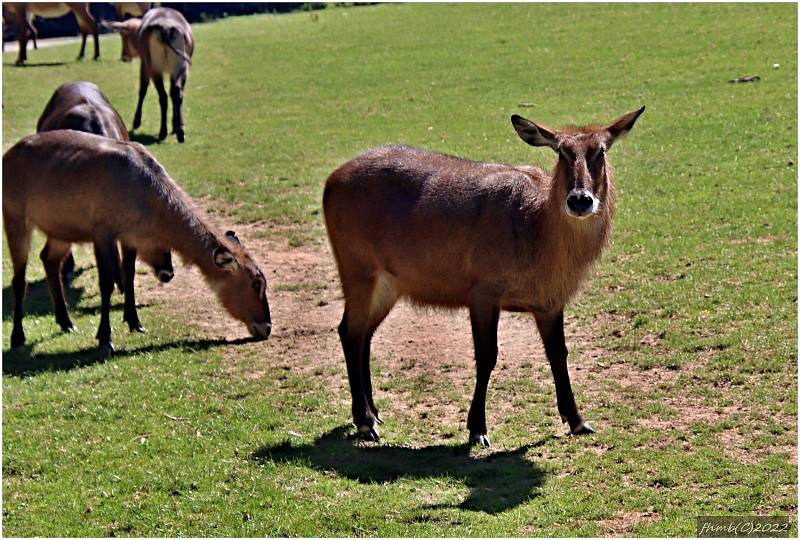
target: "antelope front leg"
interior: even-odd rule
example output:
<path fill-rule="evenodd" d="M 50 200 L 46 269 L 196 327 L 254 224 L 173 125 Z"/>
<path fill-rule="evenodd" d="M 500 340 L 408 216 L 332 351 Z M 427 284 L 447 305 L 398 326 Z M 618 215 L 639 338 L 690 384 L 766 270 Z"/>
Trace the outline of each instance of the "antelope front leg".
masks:
<path fill-rule="evenodd" d="M 124 282 L 124 312 L 123 319 L 128 325 L 131 332 L 145 333 L 145 330 L 139 319 L 136 307 L 134 291 L 135 268 L 135 264 L 137 253 L 136 249 L 124 246 L 122 248 L 122 275 Z"/>
<path fill-rule="evenodd" d="M 470 315 L 475 353 L 477 377 L 474 395 L 468 415 L 467 426 L 470 432 L 470 443 L 490 447 L 485 415 L 485 403 L 489 380 L 496 363 L 497 355 L 497 331 L 499 319 L 499 306 L 493 303 L 483 305 L 473 305 L 470 309 Z"/>
<path fill-rule="evenodd" d="M 563 421 L 568 422 L 571 434 L 587 434 L 594 433 L 593 429 L 585 422 L 578 411 L 571 386 L 567 365 L 568 351 L 565 342 L 563 324 L 563 310 L 549 314 L 535 313 L 536 323 L 542 339 L 554 379 L 556 389 L 558 409 Z"/>
<path fill-rule="evenodd" d="M 84 58 L 86 42 L 88 37 L 86 33 L 82 31 L 81 33 L 82 37 L 80 50 L 78 55 L 77 60 L 81 60 Z"/>
<path fill-rule="evenodd" d="M 114 289 L 114 259 L 117 248 L 115 239 L 108 237 L 95 239 L 94 248 L 99 277 L 99 281 L 101 297 L 101 319 L 96 337 L 99 342 L 100 350 L 107 354 L 114 353 L 114 348 L 111 339 L 110 311 L 112 294 Z"/>
<path fill-rule="evenodd" d="M 383 424 L 383 420 L 381 417 L 378 409 L 374 402 L 371 380 L 370 358 L 371 340 L 374 332 L 370 332 L 365 338 L 363 352 L 362 351 L 363 365 L 362 376 L 365 394 L 368 406 L 377 423 L 379 424 Z"/>
<path fill-rule="evenodd" d="M 338 329 L 345 357 L 352 401 L 352 409 L 353 423 L 358 429 L 360 435 L 367 440 L 374 441 L 379 440 L 379 434 L 376 427 L 378 422 L 371 411 L 367 399 L 364 384 L 364 360 L 363 356 L 366 333 L 354 319 L 351 315 L 353 310 L 346 309 Z"/>

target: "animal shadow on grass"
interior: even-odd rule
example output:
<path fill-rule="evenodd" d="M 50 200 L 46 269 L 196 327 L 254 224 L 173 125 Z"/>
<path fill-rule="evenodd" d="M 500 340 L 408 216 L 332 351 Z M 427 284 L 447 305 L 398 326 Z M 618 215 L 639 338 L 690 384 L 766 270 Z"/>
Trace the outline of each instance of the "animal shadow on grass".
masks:
<path fill-rule="evenodd" d="M 152 135 L 141 133 L 134 133 L 133 131 L 129 131 L 129 136 L 131 141 L 139 143 L 145 146 L 149 146 L 155 144 L 159 144 L 161 141 L 156 137 Z"/>
<path fill-rule="evenodd" d="M 25 68 L 50 67 L 63 66 L 67 65 L 67 62 L 47 62 L 31 63 L 27 62 L 23 65 L 17 65 L 13 62 L 3 63 L 4 68 L 14 67 Z"/>
<path fill-rule="evenodd" d="M 470 456 L 470 445 L 436 445 L 420 448 L 411 448 L 387 445 L 363 446 L 355 444 L 350 426 L 340 426 L 319 437 L 313 443 L 297 446 L 288 441 L 278 445 L 263 447 L 252 454 L 251 458 L 257 462 L 290 463 L 309 466 L 319 471 L 334 471 L 337 475 L 366 484 L 378 484 L 397 481 L 404 478 L 421 479 L 437 477 L 448 478 L 463 482 L 472 489 L 466 499 L 458 506 L 463 509 L 474 510 L 494 514 L 510 509 L 538 495 L 545 476 L 544 470 L 524 458 L 528 450 L 545 444 L 549 438 L 509 451 L 497 452 L 484 457 Z M 439 504 L 427 508 L 446 508 L 451 505 Z"/>
<path fill-rule="evenodd" d="M 49 314 L 54 316 L 52 303 L 46 279 L 29 282 L 25 298 L 24 311 L 26 315 L 45 316 Z M 64 287 L 65 298 L 70 312 L 77 310 L 83 312 L 77 305 L 85 292 L 84 288 L 75 286 L 75 280 L 89 268 L 76 267 L 72 284 Z M 10 285 L 3 288 L 2 295 L 3 306 L 2 313 L 4 321 L 13 319 L 14 294 L 13 289 Z"/>
<path fill-rule="evenodd" d="M 206 350 L 221 346 L 229 346 L 252 342 L 253 338 L 248 337 L 234 340 L 218 339 L 210 339 L 192 340 L 184 339 L 166 343 L 153 344 L 135 348 L 117 350 L 113 355 L 108 356 L 101 352 L 96 346 L 80 351 L 52 353 L 32 353 L 32 344 L 27 344 L 22 348 L 4 351 L 2 361 L 3 374 L 24 378 L 31 377 L 44 372 L 66 371 L 144 353 L 157 353 L 177 349 L 184 349 L 191 352 Z"/>
<path fill-rule="evenodd" d="M 54 316 L 52 303 L 46 278 L 28 283 L 24 306 L 24 314 L 35 316 Z M 98 295 L 96 305 L 80 305 L 80 301 L 85 293 L 85 289 L 75 285 L 77 278 L 84 272 L 94 267 L 75 268 L 73 281 L 69 286 L 64 286 L 64 293 L 69 312 L 73 314 L 84 315 L 97 315 L 101 313 L 100 299 Z M 3 309 L 3 321 L 13 320 L 14 293 L 12 286 L 5 286 L 2 291 Z M 123 306 L 121 293 L 116 290 L 112 298 L 111 312 L 122 312 Z M 148 307 L 147 303 L 137 303 L 137 307 Z"/>

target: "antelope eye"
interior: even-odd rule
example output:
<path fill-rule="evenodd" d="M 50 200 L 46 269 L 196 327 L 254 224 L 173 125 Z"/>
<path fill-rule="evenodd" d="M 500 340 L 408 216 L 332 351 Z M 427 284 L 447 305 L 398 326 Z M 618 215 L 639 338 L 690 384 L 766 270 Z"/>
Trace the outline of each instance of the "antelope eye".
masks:
<path fill-rule="evenodd" d="M 602 147 L 598 150 L 596 158 L 599 161 L 603 161 L 605 158 L 606 153 L 606 149 Z"/>
<path fill-rule="evenodd" d="M 559 148 L 560 155 L 565 159 L 569 161 L 571 161 L 573 158 L 572 152 L 568 149 L 564 147 L 560 147 L 562 148 Z"/>
<path fill-rule="evenodd" d="M 252 288 L 260 293 L 263 289 L 265 286 L 263 279 L 257 278 L 252 283 Z"/>

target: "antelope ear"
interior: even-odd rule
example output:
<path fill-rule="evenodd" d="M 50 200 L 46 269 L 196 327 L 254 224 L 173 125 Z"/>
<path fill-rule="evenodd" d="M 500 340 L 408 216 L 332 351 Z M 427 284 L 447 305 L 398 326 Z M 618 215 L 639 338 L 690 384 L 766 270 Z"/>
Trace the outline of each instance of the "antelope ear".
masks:
<path fill-rule="evenodd" d="M 239 266 L 237 260 L 229 250 L 223 246 L 218 246 L 215 250 L 213 255 L 215 264 L 219 267 L 227 271 L 232 272 L 236 270 Z"/>
<path fill-rule="evenodd" d="M 553 150 L 558 151 L 558 142 L 556 137 L 557 131 L 542 124 L 537 124 L 533 122 L 515 114 L 511 118 L 511 122 L 520 138 L 531 146 L 550 146 Z"/>
<path fill-rule="evenodd" d="M 229 230 L 225 232 L 225 236 L 236 242 L 237 244 L 241 244 L 240 240 L 239 240 L 234 231 Z"/>
<path fill-rule="evenodd" d="M 645 105 L 642 108 L 622 116 L 606 128 L 608 135 L 606 143 L 609 148 L 616 140 L 623 138 L 633 127 L 638 118 L 645 110 Z"/>
<path fill-rule="evenodd" d="M 121 33 L 129 32 L 131 28 L 127 21 L 111 21 L 101 20 L 100 24 L 107 29 L 116 32 L 123 32 Z"/>

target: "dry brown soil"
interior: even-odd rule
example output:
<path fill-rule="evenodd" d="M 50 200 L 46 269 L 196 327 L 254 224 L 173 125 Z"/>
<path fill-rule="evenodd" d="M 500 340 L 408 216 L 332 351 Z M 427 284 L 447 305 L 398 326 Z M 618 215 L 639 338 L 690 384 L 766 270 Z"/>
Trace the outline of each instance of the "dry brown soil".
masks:
<path fill-rule="evenodd" d="M 267 276 L 274 332 L 267 342 L 237 344 L 226 357 L 227 371 L 248 379 L 259 379 L 268 373 L 264 363 L 240 361 L 240 350 L 248 348 L 291 373 L 313 373 L 315 385 L 324 384 L 343 411 L 350 410 L 345 367 L 336 329 L 342 316 L 343 304 L 333 257 L 324 235 L 303 234 L 304 244 L 294 247 L 287 227 L 264 223 L 237 227 L 237 233 Z M 373 340 L 373 380 L 379 405 L 391 404 L 388 413 L 394 421 L 424 424 L 430 414 L 429 433 L 435 437 L 448 437 L 463 430 L 474 383 L 474 366 L 470 325 L 466 311 L 421 310 L 400 301 L 382 325 Z M 566 332 L 573 388 L 586 396 L 579 404 L 587 410 L 606 400 L 623 401 L 626 407 L 637 408 L 636 397 L 661 389 L 669 396 L 661 401 L 676 414 L 648 417 L 624 429 L 686 430 L 693 422 L 716 422 L 749 414 L 747 403 L 719 408 L 707 407 L 678 388 L 697 366 L 676 370 L 657 368 L 643 370 L 627 363 L 616 363 L 614 351 L 605 351 L 596 344 L 604 314 L 597 314 L 597 323 L 582 327 L 567 317 Z M 487 401 L 487 421 L 493 427 L 513 416 L 514 401 L 532 399 L 528 391 L 518 393 L 511 381 L 523 379 L 541 387 L 541 395 L 551 397 L 554 433 L 565 432 L 558 421 L 552 378 L 532 316 L 502 313 L 499 331 L 499 356 Z M 165 287 L 144 276 L 137 284 L 140 303 L 161 305 L 179 320 L 192 320 L 199 338 L 237 340 L 248 336 L 245 326 L 231 318 L 217 303 L 198 270 L 176 261 L 176 277 Z M 749 464 L 764 458 L 746 447 L 747 441 L 734 430 L 721 433 L 720 442 L 728 457 Z M 423 391 L 393 381 L 426 380 L 433 391 Z M 443 426 L 452 426 L 451 434 L 436 432 Z M 796 448 L 790 448 L 790 458 L 796 462 Z"/>

